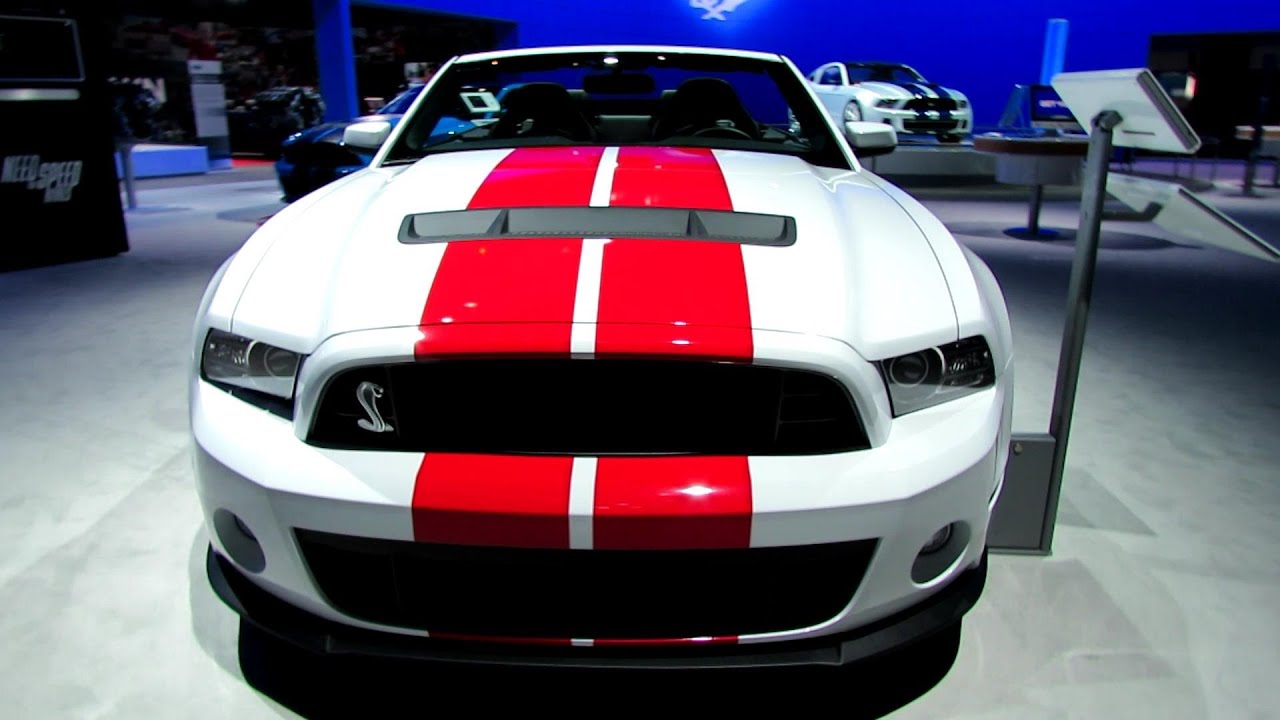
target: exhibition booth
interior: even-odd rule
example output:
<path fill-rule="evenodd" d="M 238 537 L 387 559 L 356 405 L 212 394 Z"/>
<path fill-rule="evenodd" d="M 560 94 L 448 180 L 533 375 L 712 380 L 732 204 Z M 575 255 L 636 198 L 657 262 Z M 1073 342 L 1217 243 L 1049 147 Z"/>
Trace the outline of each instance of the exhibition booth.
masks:
<path fill-rule="evenodd" d="M 0 383 L 11 391 L 0 411 L 0 516 L 10 538 L 0 687 L 23 716 L 378 717 L 483 705 L 539 712 L 611 698 L 650 713 L 670 704 L 751 711 L 775 702 L 863 717 L 1261 717 L 1280 700 L 1262 679 L 1274 673 L 1277 484 L 1280 391 L 1264 380 L 1280 347 L 1280 195 L 1275 176 L 1280 106 L 1280 12 L 1248 7 L 1152 16 L 1139 6 L 1038 9 L 859 6 L 768 0 L 671 0 L 626 4 L 555 0 L 210 0 L 206 2 L 35 0 L 0 17 L 0 197 L 13 217 L 0 254 Z"/>

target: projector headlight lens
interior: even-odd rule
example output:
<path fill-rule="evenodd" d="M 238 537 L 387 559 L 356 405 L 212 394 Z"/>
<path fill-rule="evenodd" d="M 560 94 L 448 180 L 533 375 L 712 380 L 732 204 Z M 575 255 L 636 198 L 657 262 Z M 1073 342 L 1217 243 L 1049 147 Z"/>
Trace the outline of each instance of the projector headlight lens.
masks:
<path fill-rule="evenodd" d="M 879 365 L 888 389 L 895 417 L 899 416 L 968 395 L 993 385 L 995 380 L 994 359 L 984 338 L 977 336 L 946 345 L 935 347 L 882 361 Z"/>
<path fill-rule="evenodd" d="M 247 338 L 215 329 L 209 331 L 203 346 L 201 365 L 203 376 L 210 381 L 228 384 L 285 398 L 292 397 L 297 373 L 302 357 L 296 353 Z"/>

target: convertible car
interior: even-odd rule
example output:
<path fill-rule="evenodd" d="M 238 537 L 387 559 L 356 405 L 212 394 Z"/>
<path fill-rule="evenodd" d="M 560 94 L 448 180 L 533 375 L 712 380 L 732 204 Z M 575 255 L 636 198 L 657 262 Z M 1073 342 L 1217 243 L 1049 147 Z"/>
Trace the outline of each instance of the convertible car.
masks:
<path fill-rule="evenodd" d="M 295 202 L 267 221 L 213 277 L 196 316 L 189 398 L 196 482 L 211 543 L 206 566 L 214 591 L 251 625 L 320 653 L 386 654 L 455 661 L 645 667 L 842 664 L 944 632 L 954 631 L 985 585 L 985 536 L 1007 460 L 1013 372 L 1009 318 L 994 275 L 914 199 L 861 167 L 854 148 L 883 152 L 873 127 L 835 126 L 794 64 L 774 54 L 674 47 L 593 46 L 513 50 L 459 57 L 444 66 L 400 124 L 361 122 L 345 130 L 345 144 L 378 149 L 370 165 Z M 459 116 L 473 119 L 465 129 L 442 129 Z"/>
<path fill-rule="evenodd" d="M 911 67 L 902 64 L 865 62 L 833 62 L 820 67 L 808 76 L 824 107 L 836 122 L 865 121 L 884 123 L 892 126 L 898 133 L 935 136 L 941 142 L 957 142 L 973 130 L 972 111 L 967 97 L 958 91 L 930 83 Z"/>

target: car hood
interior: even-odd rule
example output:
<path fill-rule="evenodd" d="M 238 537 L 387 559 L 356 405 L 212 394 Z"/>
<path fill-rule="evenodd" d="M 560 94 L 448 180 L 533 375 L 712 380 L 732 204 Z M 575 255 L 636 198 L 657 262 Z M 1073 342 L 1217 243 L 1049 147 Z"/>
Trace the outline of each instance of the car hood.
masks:
<path fill-rule="evenodd" d="M 656 261 L 633 264 L 624 275 L 584 263 L 564 277 L 538 268 L 506 268 L 500 286 L 517 300 L 500 309 L 448 318 L 423 312 L 431 292 L 497 283 L 483 263 L 443 271 L 441 260 L 451 245 L 463 245 L 476 252 L 492 240 L 406 243 L 401 238 L 405 218 L 414 214 L 465 209 L 510 150 L 480 150 L 432 155 L 408 167 L 370 169 L 349 177 L 281 211 L 251 238 L 228 277 L 240 278 L 218 294 L 238 294 L 231 326 L 235 332 L 306 353 L 332 335 L 358 330 L 440 323 L 539 323 L 571 320 L 543 310 L 553 297 L 574 297 L 577 285 L 598 286 L 599 298 L 630 298 L 626 322 L 641 324 L 703 323 L 834 337 L 874 360 L 957 339 L 957 322 L 947 280 L 922 225 L 946 233 L 924 210 L 890 194 L 869 172 L 816 168 L 792 156 L 716 150 L 711 172 L 664 163 L 660 154 L 629 164 L 630 179 L 651 184 L 666 206 L 681 205 L 681 192 L 695 198 L 705 184 L 723 182 L 735 212 L 794 217 L 794 243 L 784 247 L 704 241 L 631 240 L 627 243 L 662 243 Z M 535 184 L 553 186 L 582 181 L 581 167 L 547 165 L 524 168 Z M 741 266 L 727 266 L 745 282 L 722 278 L 723 262 L 714 270 L 696 270 L 709 245 L 740 250 Z M 684 321 L 670 314 L 671 297 L 692 309 Z M 702 310 L 738 302 L 748 312 L 728 314 Z M 593 194 L 596 206 L 607 202 L 598 187 Z M 495 242 L 530 243 L 538 240 L 508 239 Z"/>
<path fill-rule="evenodd" d="M 936 97 L 961 99 L 966 96 L 956 90 L 927 82 L 911 83 L 907 82 L 899 83 L 876 81 L 867 81 L 856 84 L 856 88 L 862 91 L 868 91 L 880 97 L 888 99 L 906 99 L 922 97 Z"/>

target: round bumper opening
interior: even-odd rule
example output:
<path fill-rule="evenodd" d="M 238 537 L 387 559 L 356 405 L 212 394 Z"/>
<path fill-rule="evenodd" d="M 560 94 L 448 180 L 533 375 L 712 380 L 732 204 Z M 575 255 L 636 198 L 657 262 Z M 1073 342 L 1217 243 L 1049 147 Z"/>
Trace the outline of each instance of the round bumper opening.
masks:
<path fill-rule="evenodd" d="M 248 572 L 259 573 L 265 568 L 265 556 L 261 545 L 252 531 L 240 517 L 225 509 L 217 509 L 213 515 L 213 525 L 218 538 L 226 552 L 235 563 Z"/>
<path fill-rule="evenodd" d="M 962 522 L 953 522 L 939 529 L 926 541 L 914 560 L 911 571 L 912 582 L 923 585 L 935 580 L 949 570 L 964 552 L 968 544 L 971 533 L 967 524 Z"/>

